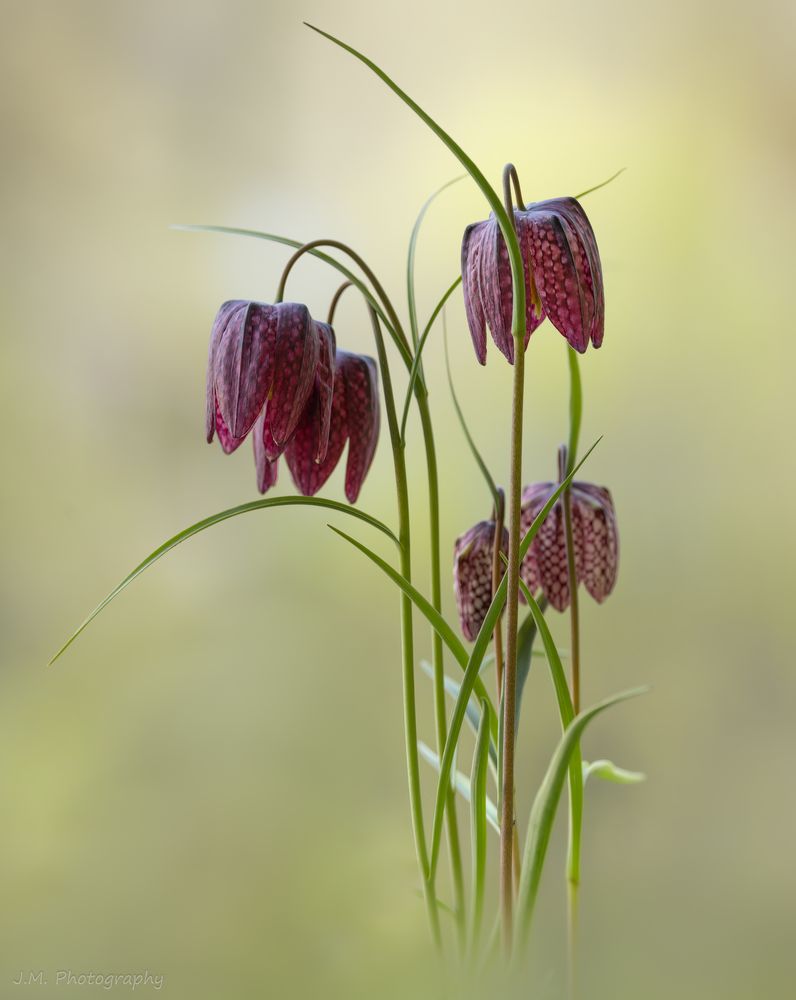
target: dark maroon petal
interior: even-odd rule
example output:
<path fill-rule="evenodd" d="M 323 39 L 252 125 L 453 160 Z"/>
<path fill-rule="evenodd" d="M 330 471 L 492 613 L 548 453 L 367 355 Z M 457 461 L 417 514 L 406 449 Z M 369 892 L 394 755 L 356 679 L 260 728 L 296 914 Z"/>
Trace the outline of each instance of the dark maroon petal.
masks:
<path fill-rule="evenodd" d="M 591 596 L 600 604 L 611 592 L 615 584 L 618 566 L 618 536 L 615 511 L 609 490 L 589 484 L 577 484 L 572 491 L 573 528 L 577 534 L 576 551 L 579 557 L 577 570 L 578 576 Z"/>
<path fill-rule="evenodd" d="M 256 303 L 244 303 L 230 314 L 222 337 L 215 354 L 215 381 L 218 400 L 225 423 L 236 437 L 244 438 L 255 422 L 266 400 L 272 375 L 272 365 L 276 332 L 276 314 L 273 306 Z"/>
<path fill-rule="evenodd" d="M 480 292 L 488 325 L 495 344 L 508 360 L 513 364 L 512 309 L 512 281 L 507 248 L 496 220 L 491 216 L 486 225 L 483 250 L 480 259 L 479 275 L 480 279 Z"/>
<path fill-rule="evenodd" d="M 466 316 L 477 358 L 483 366 L 486 362 L 486 320 L 480 290 L 480 259 L 483 248 L 485 228 L 489 222 L 482 222 L 468 226 L 463 236 L 461 256 L 462 284 Z"/>
<path fill-rule="evenodd" d="M 374 456 L 380 427 L 380 410 L 378 390 L 378 367 L 371 357 L 338 352 L 337 365 L 343 375 L 346 397 L 347 430 L 349 438 L 349 446 L 345 482 L 345 493 L 350 503 L 355 503 Z"/>
<path fill-rule="evenodd" d="M 278 465 L 277 461 L 268 460 L 263 442 L 264 412 L 262 412 L 256 421 L 252 438 L 254 450 L 257 482 L 259 492 L 264 494 L 277 482 Z"/>
<path fill-rule="evenodd" d="M 226 454 L 230 454 L 238 448 L 244 439 L 238 438 L 231 434 L 225 423 L 219 406 L 216 400 L 216 407 L 215 426 L 222 449 Z"/>
<path fill-rule="evenodd" d="M 293 303 L 281 303 L 275 307 L 277 314 L 276 341 L 273 358 L 273 385 L 266 409 L 265 425 L 267 429 L 264 439 L 267 447 L 271 443 L 277 450 L 269 449 L 268 457 L 273 461 L 281 453 L 295 430 L 313 387 L 319 354 L 319 335 L 306 306 Z"/>
<path fill-rule="evenodd" d="M 479 523 L 457 539 L 454 548 L 454 589 L 462 632 L 468 641 L 475 641 L 493 597 L 492 584 L 492 565 L 495 525 L 492 520 Z M 508 552 L 508 532 L 504 529 L 501 551 Z"/>
<path fill-rule="evenodd" d="M 224 302 L 216 315 L 212 328 L 209 348 L 206 384 L 206 438 L 209 444 L 214 436 L 216 421 L 217 401 L 215 384 L 216 372 L 216 353 L 230 318 L 233 313 L 240 309 L 245 308 L 246 303 L 238 300 Z"/>
<path fill-rule="evenodd" d="M 318 396 L 314 394 L 294 434 L 285 451 L 285 457 L 294 480 L 301 493 L 308 496 L 315 495 L 325 483 L 338 464 L 348 438 L 346 408 L 346 389 L 342 370 L 338 367 L 335 373 L 328 445 L 324 459 L 319 463 L 315 458 L 318 448 L 319 423 L 317 412 L 319 405 Z"/>

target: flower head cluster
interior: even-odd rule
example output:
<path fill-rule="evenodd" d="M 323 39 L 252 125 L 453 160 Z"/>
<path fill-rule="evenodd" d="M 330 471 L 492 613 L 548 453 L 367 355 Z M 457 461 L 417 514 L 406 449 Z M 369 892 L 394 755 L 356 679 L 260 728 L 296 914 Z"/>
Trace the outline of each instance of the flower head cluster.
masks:
<path fill-rule="evenodd" d="M 305 495 L 315 495 L 335 469 L 347 441 L 349 446 L 345 488 L 348 500 L 354 504 L 374 456 L 379 430 L 379 412 L 377 366 L 369 357 L 337 351 L 332 326 L 313 320 L 305 305 L 293 303 L 267 304 L 234 300 L 221 305 L 211 332 L 207 381 L 206 435 L 209 443 L 216 433 L 224 451 L 231 454 L 252 430 L 258 487 L 264 494 L 277 480 L 277 462 L 283 452 L 297 487 Z"/>
<path fill-rule="evenodd" d="M 524 210 L 514 210 L 514 222 L 524 266 L 526 293 L 525 346 L 533 332 L 546 316 L 576 351 L 584 353 L 589 343 L 599 348 L 603 338 L 604 318 L 604 294 L 600 259 L 592 227 L 580 204 L 573 198 L 561 198 L 529 204 Z M 514 343 L 512 335 L 512 279 L 508 250 L 496 218 L 492 214 L 489 219 L 468 226 L 464 233 L 461 257 L 464 299 L 467 318 L 478 361 L 486 364 L 486 329 L 488 325 L 495 344 L 512 364 L 514 357 Z"/>

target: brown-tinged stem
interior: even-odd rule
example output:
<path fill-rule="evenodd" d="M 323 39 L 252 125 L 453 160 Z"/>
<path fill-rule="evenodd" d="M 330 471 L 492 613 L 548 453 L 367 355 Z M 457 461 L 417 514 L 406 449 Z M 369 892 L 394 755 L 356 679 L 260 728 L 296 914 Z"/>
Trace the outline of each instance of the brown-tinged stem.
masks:
<path fill-rule="evenodd" d="M 496 488 L 497 500 L 493 516 L 495 527 L 492 564 L 492 595 L 496 592 L 504 570 L 501 557 L 505 520 L 505 502 L 504 491 L 500 488 Z M 501 698 L 503 675 L 502 614 L 498 616 L 493 634 L 494 643 L 498 704 Z"/>
<path fill-rule="evenodd" d="M 580 640 L 578 586 L 576 572 L 573 525 L 572 520 L 571 489 L 567 488 L 562 497 L 570 604 L 571 654 L 571 683 L 573 708 L 576 716 L 580 709 Z M 568 473 L 567 447 L 562 446 L 559 450 L 559 481 L 563 481 Z"/>
<path fill-rule="evenodd" d="M 510 217 L 512 213 L 511 186 L 513 182 L 515 199 L 518 207 L 522 210 L 525 206 L 521 191 L 519 177 L 516 169 L 513 164 L 509 163 L 505 165 L 503 172 L 503 186 L 504 202 Z"/>

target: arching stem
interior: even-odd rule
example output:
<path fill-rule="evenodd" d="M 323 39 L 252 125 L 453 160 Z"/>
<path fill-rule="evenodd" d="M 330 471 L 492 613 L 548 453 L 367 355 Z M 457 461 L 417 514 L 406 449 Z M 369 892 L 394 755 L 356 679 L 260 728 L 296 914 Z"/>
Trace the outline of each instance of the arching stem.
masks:
<path fill-rule="evenodd" d="M 337 289 L 330 303 L 327 319 L 328 325 L 333 325 L 334 318 L 337 306 L 344 292 L 350 287 L 354 287 L 353 282 L 349 281 L 346 281 Z"/>
<path fill-rule="evenodd" d="M 512 216 L 511 184 L 513 183 L 515 198 L 518 208 L 522 210 L 525 206 L 521 191 L 519 177 L 516 169 L 513 164 L 509 163 L 505 165 L 503 172 L 503 186 L 504 202 L 510 217 Z"/>
<path fill-rule="evenodd" d="M 411 598 L 401 593 L 401 623 L 405 737 L 410 804 L 417 857 L 423 880 L 424 896 L 433 938 L 437 947 L 441 949 L 441 934 L 438 908 L 435 889 L 429 878 L 430 866 L 423 819 L 419 763 L 414 669 L 414 648 Z M 386 414 L 393 455 L 399 519 L 400 570 L 405 579 L 411 581 L 411 537 L 408 483 L 388 359 L 378 317 L 374 310 L 367 305 L 374 336 L 381 375 Z"/>

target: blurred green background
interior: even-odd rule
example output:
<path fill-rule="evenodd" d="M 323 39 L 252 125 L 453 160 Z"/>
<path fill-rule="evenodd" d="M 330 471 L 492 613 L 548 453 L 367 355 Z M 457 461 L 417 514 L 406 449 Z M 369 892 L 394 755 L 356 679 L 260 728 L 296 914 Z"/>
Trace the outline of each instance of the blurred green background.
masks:
<path fill-rule="evenodd" d="M 432 995 L 431 960 L 414 864 L 404 776 L 396 596 L 376 570 L 329 533 L 322 512 L 264 512 L 237 519 L 191 541 L 134 584 L 51 670 L 43 664 L 80 619 L 145 554 L 189 522 L 256 496 L 249 445 L 229 459 L 203 442 L 204 371 L 209 327 L 220 300 L 272 297 L 286 250 L 256 241 L 169 231 L 170 222 L 207 222 L 264 229 L 298 238 L 337 237 L 357 246 L 402 302 L 406 243 L 419 204 L 460 168 L 436 139 L 364 68 L 300 25 L 311 19 L 368 52 L 454 134 L 493 180 L 511 158 L 532 200 L 580 191 L 626 166 L 622 179 L 587 199 L 603 258 L 608 304 L 605 346 L 584 358 L 585 443 L 604 435 L 586 476 L 613 489 L 623 545 L 618 589 L 602 609 L 584 600 L 585 700 L 648 681 L 654 693 L 594 724 L 584 751 L 649 773 L 642 787 L 589 786 L 583 886 L 583 958 L 587 997 L 738 999 L 787 995 L 795 974 L 793 573 L 793 275 L 796 25 L 792 3 L 522 3 L 215 0 L 2 0 L 0 249 L 3 567 L 0 598 L 0 996 L 16 996 L 19 970 L 162 973 L 170 997 L 399 997 Z M 505 481 L 510 371 L 492 346 L 486 370 L 475 363 L 458 294 L 448 314 L 455 376 L 474 430 L 497 477 Z M 564 341 L 545 324 L 529 350 L 526 481 L 551 477 L 568 416 Z M 446 561 L 454 536 L 488 513 L 489 502 L 457 428 L 445 382 L 441 338 L 434 335 L 426 356 L 441 454 Z M 417 256 L 422 315 L 457 273 L 461 229 L 486 212 L 474 185 L 462 181 L 432 208 Z M 559 996 L 564 938 L 561 825 L 557 826 L 537 928 L 538 996 Z M 531 679 L 520 740 L 522 817 L 557 734 L 554 700 L 542 669 Z M 294 272 L 287 291 L 322 315 L 337 279 L 309 260 Z M 392 522 L 391 463 L 385 434 L 360 504 Z M 337 338 L 349 348 L 372 351 L 364 311 L 352 296 L 340 306 Z M 416 423 L 410 427 L 419 543 L 424 539 L 422 452 Z M 420 675 L 422 734 L 431 741 L 430 689 Z M 342 498 L 340 469 L 324 494 Z M 566 621 L 553 614 L 556 631 L 566 645 Z"/>

